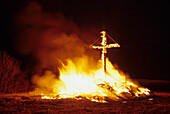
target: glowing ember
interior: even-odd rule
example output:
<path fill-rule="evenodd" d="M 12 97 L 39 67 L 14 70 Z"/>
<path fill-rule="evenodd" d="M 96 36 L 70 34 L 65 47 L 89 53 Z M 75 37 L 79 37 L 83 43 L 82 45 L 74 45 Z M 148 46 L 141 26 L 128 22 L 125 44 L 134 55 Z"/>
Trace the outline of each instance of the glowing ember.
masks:
<path fill-rule="evenodd" d="M 48 81 L 54 82 L 52 83 L 47 84 L 51 86 L 49 87 L 44 86 L 48 89 L 52 90 L 53 95 L 55 95 L 57 99 L 73 98 L 79 100 L 83 98 L 89 99 L 89 100 L 97 102 L 101 102 L 105 103 L 107 100 L 105 99 L 117 100 L 122 99 L 126 99 L 138 97 L 144 97 L 150 95 L 150 91 L 146 88 L 139 87 L 135 84 L 129 79 L 121 72 L 116 69 L 115 68 L 109 60 L 108 58 L 105 58 L 106 50 L 106 48 L 117 47 L 115 46 L 119 47 L 118 43 L 107 45 L 106 43 L 106 39 L 102 41 L 105 43 L 101 43 L 103 47 L 101 47 L 104 51 L 102 51 L 102 55 L 101 59 L 96 65 L 96 69 L 91 69 L 89 66 L 89 59 L 88 57 L 84 55 L 83 57 L 78 58 L 74 61 L 70 59 L 67 60 L 67 64 L 62 64 L 62 68 L 59 69 L 60 73 L 60 75 L 59 80 L 55 80 L 54 77 L 55 77 L 52 73 L 48 72 L 46 77 L 43 79 L 40 78 L 38 82 L 40 86 L 42 82 L 46 84 L 47 80 Z M 41 98 L 44 99 L 55 99 L 55 97 L 51 97 L 46 95 Z M 105 38 L 105 34 L 103 31 L 103 34 L 102 38 Z M 104 70 L 103 71 L 104 64 L 105 66 Z M 97 47 L 95 48 L 99 48 L 101 46 Z"/>
<path fill-rule="evenodd" d="M 56 99 L 56 97 L 54 96 L 49 96 L 48 94 L 48 96 L 41 94 L 42 97 L 40 98 L 45 99 Z"/>
<path fill-rule="evenodd" d="M 56 97 L 48 96 L 43 96 L 40 98 L 45 99 L 56 99 Z"/>

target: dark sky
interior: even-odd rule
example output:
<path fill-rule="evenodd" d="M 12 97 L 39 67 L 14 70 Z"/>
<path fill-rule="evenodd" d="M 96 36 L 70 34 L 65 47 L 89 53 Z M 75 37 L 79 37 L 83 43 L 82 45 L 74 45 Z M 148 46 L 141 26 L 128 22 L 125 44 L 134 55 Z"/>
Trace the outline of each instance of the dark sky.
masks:
<path fill-rule="evenodd" d="M 70 18 L 79 26 L 92 26 L 100 30 L 106 30 L 109 35 L 113 37 L 116 41 L 120 43 L 121 47 L 120 49 L 111 49 L 108 51 L 108 55 L 112 62 L 117 64 L 124 72 L 129 74 L 133 78 L 159 79 L 169 80 L 169 53 L 170 45 L 168 41 L 169 37 L 168 31 L 169 29 L 168 25 L 169 21 L 169 4 L 165 1 L 141 0 L 143 1 L 135 0 L 78 0 L 33 0 L 39 2 L 43 6 L 43 10 L 50 12 L 54 12 L 61 11 L 66 17 Z M 14 55 L 16 55 L 15 51 L 12 46 L 13 42 L 12 27 L 13 29 L 13 19 L 16 13 L 26 6 L 29 0 L 2 0 L 1 5 L 1 21 L 0 25 L 1 29 L 1 38 L 0 42 L 1 50 L 5 50 Z"/>

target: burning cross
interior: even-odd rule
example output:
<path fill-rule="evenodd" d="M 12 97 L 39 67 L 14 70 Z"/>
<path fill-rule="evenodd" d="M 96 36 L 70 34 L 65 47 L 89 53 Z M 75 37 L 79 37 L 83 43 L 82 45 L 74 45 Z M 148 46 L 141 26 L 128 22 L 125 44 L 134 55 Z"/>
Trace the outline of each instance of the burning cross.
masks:
<path fill-rule="evenodd" d="M 91 45 L 89 46 L 95 49 L 102 49 L 101 60 L 102 60 L 103 68 L 103 72 L 106 73 L 106 58 L 107 48 L 120 47 L 120 45 L 114 41 L 109 35 L 107 35 L 105 31 L 103 31 L 101 32 L 102 36 L 101 34 L 102 39 L 101 46 L 93 46 L 93 45 L 95 42 Z M 113 41 L 116 43 L 111 44 L 107 44 L 107 39 L 106 35 Z"/>

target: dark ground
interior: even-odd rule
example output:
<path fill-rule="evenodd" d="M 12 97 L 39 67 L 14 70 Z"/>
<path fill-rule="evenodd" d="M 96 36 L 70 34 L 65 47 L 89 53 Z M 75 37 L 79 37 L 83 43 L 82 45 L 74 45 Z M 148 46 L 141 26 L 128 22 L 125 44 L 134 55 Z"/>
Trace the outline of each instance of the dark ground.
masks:
<path fill-rule="evenodd" d="M 170 93 L 166 92 L 155 92 L 156 96 L 157 94 L 158 96 L 153 98 L 139 99 L 124 101 L 109 101 L 109 103 L 102 103 L 92 102 L 86 99 L 81 100 L 69 99 L 61 99 L 49 100 L 45 99 L 43 100 L 38 96 L 32 96 L 24 94 L 17 94 L 13 95 L 9 94 L 4 95 L 0 95 L 0 113 L 146 113 L 170 113 L 170 103 L 169 105 L 170 99 Z"/>
<path fill-rule="evenodd" d="M 26 93 L 24 94 L 0 94 L 0 113 L 155 113 L 170 113 L 170 90 L 169 86 L 170 82 L 169 81 L 153 80 L 148 80 L 142 79 L 137 81 L 145 87 L 149 88 L 156 95 L 150 98 L 138 99 L 137 99 L 122 101 L 108 101 L 108 103 L 99 103 L 90 101 L 86 99 L 85 98 L 81 100 L 69 99 L 55 99 L 53 100 L 43 99 L 42 100 L 40 95 L 34 95 Z"/>

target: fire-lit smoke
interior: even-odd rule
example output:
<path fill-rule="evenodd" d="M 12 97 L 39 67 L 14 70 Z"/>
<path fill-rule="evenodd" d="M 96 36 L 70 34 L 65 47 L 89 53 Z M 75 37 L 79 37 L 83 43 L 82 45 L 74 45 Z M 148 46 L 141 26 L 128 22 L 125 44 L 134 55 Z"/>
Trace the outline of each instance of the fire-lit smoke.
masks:
<path fill-rule="evenodd" d="M 86 46 L 81 39 L 85 39 L 86 42 L 94 38 L 87 37 L 86 39 L 84 33 L 86 32 L 86 36 L 91 36 L 90 31 L 80 32 L 80 30 L 77 26 L 73 21 L 68 19 L 60 12 L 51 13 L 47 11 L 44 11 L 42 6 L 39 4 L 35 2 L 30 2 L 27 7 L 26 7 L 16 14 L 14 22 L 15 22 L 15 37 L 14 45 L 17 51 L 22 54 L 26 55 L 30 55 L 38 61 L 36 64 L 36 71 L 41 73 L 42 69 L 45 69 L 56 70 L 56 68 L 59 64 L 58 65 L 58 60 L 62 60 L 63 61 L 66 59 L 70 58 L 79 57 L 83 55 L 92 52 L 88 52 Z"/>

